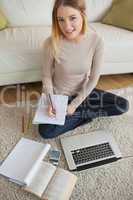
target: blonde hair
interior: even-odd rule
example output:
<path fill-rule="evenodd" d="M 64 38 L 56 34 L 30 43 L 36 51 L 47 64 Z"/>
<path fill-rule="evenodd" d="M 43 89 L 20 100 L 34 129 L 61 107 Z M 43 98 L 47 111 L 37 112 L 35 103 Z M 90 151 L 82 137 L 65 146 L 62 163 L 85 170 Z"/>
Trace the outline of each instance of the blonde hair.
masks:
<path fill-rule="evenodd" d="M 61 6 L 69 6 L 80 11 L 83 18 L 83 22 L 82 31 L 81 31 L 83 34 L 87 32 L 88 30 L 88 21 L 87 17 L 85 13 L 86 9 L 85 0 L 55 0 L 55 1 L 52 13 L 52 44 L 53 54 L 55 59 L 58 60 L 58 54 L 59 52 L 58 43 L 62 34 L 61 30 L 60 30 L 57 18 L 57 9 Z"/>

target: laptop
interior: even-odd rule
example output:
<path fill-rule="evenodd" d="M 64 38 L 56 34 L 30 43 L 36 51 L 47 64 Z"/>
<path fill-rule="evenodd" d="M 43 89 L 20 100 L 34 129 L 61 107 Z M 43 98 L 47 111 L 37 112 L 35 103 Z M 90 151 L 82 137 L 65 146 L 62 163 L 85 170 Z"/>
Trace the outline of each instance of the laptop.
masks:
<path fill-rule="evenodd" d="M 77 171 L 89 168 L 94 167 L 111 162 L 115 161 L 121 158 L 122 158 L 122 156 L 117 144 L 116 144 L 115 140 L 111 134 L 110 132 L 102 130 L 96 130 L 98 131 L 93 131 L 86 134 L 75 135 L 71 136 L 63 137 L 61 139 L 61 143 L 69 169 L 73 171 L 77 170 Z"/>

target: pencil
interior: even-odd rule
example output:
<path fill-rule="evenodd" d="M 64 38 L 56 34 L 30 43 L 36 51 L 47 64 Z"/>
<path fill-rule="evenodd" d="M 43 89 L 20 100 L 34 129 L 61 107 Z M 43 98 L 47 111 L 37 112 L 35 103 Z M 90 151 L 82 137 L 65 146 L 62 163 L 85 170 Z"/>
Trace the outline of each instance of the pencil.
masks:
<path fill-rule="evenodd" d="M 31 113 L 29 121 L 29 129 L 33 128 L 32 127 L 33 114 L 33 110 L 31 108 Z"/>
<path fill-rule="evenodd" d="M 28 115 L 27 118 L 26 131 L 27 133 L 29 129 L 30 114 L 30 112 L 26 114 Z"/>
<path fill-rule="evenodd" d="M 32 108 L 28 114 L 27 129 L 26 127 L 27 132 L 28 132 L 32 125 Z"/>
<path fill-rule="evenodd" d="M 24 120 L 24 115 L 22 115 L 22 133 L 24 133 L 25 129 L 24 128 L 25 118 Z"/>

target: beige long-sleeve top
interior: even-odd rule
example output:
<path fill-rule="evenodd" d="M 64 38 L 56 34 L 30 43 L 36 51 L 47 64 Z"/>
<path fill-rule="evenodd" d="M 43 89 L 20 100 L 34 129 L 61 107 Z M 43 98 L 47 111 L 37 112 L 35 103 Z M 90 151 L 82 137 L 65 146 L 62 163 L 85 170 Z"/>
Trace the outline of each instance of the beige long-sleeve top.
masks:
<path fill-rule="evenodd" d="M 46 92 L 56 94 L 62 94 L 70 96 L 75 95 L 77 96 L 72 100 L 71 105 L 77 108 L 96 86 L 100 75 L 100 71 L 103 64 L 104 45 L 103 41 L 99 35 L 94 31 L 94 30 L 90 29 L 85 35 L 80 42 L 76 43 L 68 40 L 64 38 L 61 39 L 59 44 L 60 52 L 58 56 L 58 61 L 53 58 L 51 51 L 51 37 L 49 37 L 45 40 L 43 48 L 44 48 L 43 59 L 43 70 L 42 77 L 43 87 Z"/>

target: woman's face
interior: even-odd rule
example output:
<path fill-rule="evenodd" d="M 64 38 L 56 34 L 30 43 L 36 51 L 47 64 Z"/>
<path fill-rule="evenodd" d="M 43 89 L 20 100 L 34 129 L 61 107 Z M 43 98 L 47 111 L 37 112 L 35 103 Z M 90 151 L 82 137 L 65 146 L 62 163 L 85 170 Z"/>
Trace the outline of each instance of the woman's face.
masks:
<path fill-rule="evenodd" d="M 81 14 L 78 10 L 68 6 L 60 6 L 57 11 L 57 18 L 60 29 L 63 34 L 66 38 L 66 39 L 70 40 L 74 40 L 78 38 L 81 32 L 83 23 L 83 19 Z"/>

